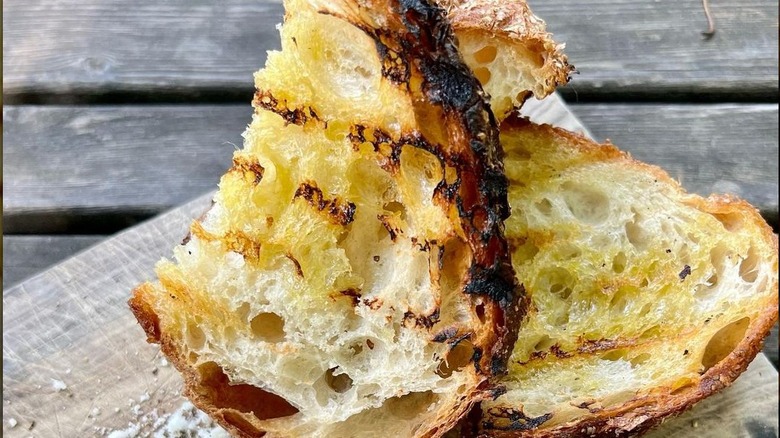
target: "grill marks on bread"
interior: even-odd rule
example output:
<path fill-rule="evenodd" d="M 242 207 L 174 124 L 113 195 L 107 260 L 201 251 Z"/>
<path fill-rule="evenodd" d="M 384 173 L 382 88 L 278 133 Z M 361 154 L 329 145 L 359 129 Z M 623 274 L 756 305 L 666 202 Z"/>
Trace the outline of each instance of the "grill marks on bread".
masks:
<path fill-rule="evenodd" d="M 235 252 L 242 255 L 247 261 L 255 261 L 259 260 L 262 244 L 243 232 L 236 230 L 232 230 L 221 236 L 207 232 L 199 221 L 194 221 L 190 228 L 191 235 L 205 242 L 210 242 L 219 241 L 229 251 Z"/>
<path fill-rule="evenodd" d="M 302 198 L 307 201 L 310 205 L 327 216 L 333 223 L 343 226 L 350 224 L 354 219 L 356 207 L 354 203 L 342 200 L 338 197 L 331 199 L 327 199 L 322 192 L 312 180 L 301 184 L 295 192 L 294 199 L 298 198 Z"/>
<path fill-rule="evenodd" d="M 262 180 L 265 170 L 260 164 L 251 157 L 240 155 L 236 155 L 233 159 L 233 165 L 227 172 L 235 172 L 243 174 L 247 178 L 255 185 L 259 184 Z"/>
<path fill-rule="evenodd" d="M 510 260 L 508 246 L 503 234 L 503 221 L 509 214 L 507 195 L 508 181 L 504 175 L 501 161 L 503 154 L 499 143 L 497 126 L 479 82 L 463 62 L 452 40 L 452 31 L 441 9 L 429 3 L 402 0 L 381 2 L 375 7 L 392 11 L 380 26 L 371 26 L 363 20 L 349 15 L 359 12 L 320 10 L 322 14 L 332 15 L 350 22 L 373 39 L 382 64 L 382 75 L 412 97 L 419 132 L 404 135 L 395 140 L 384 131 L 360 125 L 353 126 L 348 135 L 356 151 L 366 142 L 384 158 L 380 162 L 386 171 L 397 171 L 401 147 L 408 145 L 429 151 L 455 172 L 450 180 L 444 177 L 436 190 L 435 200 L 446 210 L 454 207 L 460 219 L 459 224 L 473 253 L 463 292 L 484 298 L 487 302 L 486 326 L 475 343 L 477 351 L 485 350 L 478 367 L 487 374 L 502 374 L 516 336 L 516 326 L 522 314 L 517 286 Z"/>
<path fill-rule="evenodd" d="M 286 101 L 277 99 L 273 95 L 270 90 L 256 90 L 252 103 L 253 107 L 263 109 L 277 114 L 283 118 L 286 124 L 292 124 L 302 126 L 309 122 L 320 122 L 320 119 L 316 111 L 310 106 L 305 106 L 297 108 L 289 108 Z"/>

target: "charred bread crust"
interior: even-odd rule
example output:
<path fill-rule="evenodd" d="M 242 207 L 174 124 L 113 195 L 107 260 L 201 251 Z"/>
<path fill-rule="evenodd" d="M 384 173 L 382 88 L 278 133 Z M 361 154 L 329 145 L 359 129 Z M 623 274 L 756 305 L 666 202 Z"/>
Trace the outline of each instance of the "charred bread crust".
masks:
<path fill-rule="evenodd" d="M 522 318 L 522 291 L 515 278 L 502 222 L 510 215 L 507 194 L 508 181 L 503 172 L 503 154 L 499 141 L 497 124 L 481 85 L 462 60 L 455 44 L 452 29 L 441 8 L 425 0 L 386 0 L 373 5 L 372 11 L 362 4 L 365 14 L 377 14 L 374 19 L 383 26 L 371 26 L 356 17 L 344 16 L 345 12 L 326 9 L 321 13 L 337 16 L 355 25 L 375 40 L 378 53 L 383 60 L 383 74 L 391 81 L 404 88 L 412 95 L 423 140 L 410 144 L 428 150 L 457 173 L 454 181 L 441 180 L 435 192 L 435 199 L 446 210 L 456 208 L 462 230 L 472 252 L 472 260 L 463 290 L 474 297 L 474 306 L 485 306 L 485 324 L 472 341 L 475 347 L 474 361 L 479 372 L 488 375 L 500 375 L 506 372 L 506 363 L 517 336 L 517 325 Z"/>
<path fill-rule="evenodd" d="M 521 314 L 519 290 L 511 263 L 508 246 L 503 233 L 503 221 L 510 215 L 507 195 L 508 181 L 503 172 L 503 153 L 499 140 L 498 128 L 480 84 L 462 60 L 455 45 L 452 30 L 441 9 L 434 5 L 407 0 L 399 0 L 397 15 L 403 17 L 400 42 L 403 50 L 410 54 L 423 78 L 422 90 L 428 98 L 420 100 L 420 111 L 429 111 L 429 104 L 441 106 L 449 129 L 439 153 L 456 168 L 458 176 L 453 185 L 458 184 L 455 201 L 460 219 L 473 253 L 473 258 L 464 292 L 484 297 L 490 302 L 488 320 L 493 330 L 479 330 L 475 345 L 483 351 L 478 367 L 489 375 L 500 375 L 506 371 L 506 362 L 514 344 Z M 436 192 L 444 192 L 448 184 L 444 179 Z M 445 196 L 440 196 L 440 202 L 446 203 Z"/>
<path fill-rule="evenodd" d="M 778 319 L 778 284 L 776 280 L 769 288 L 773 290 L 774 302 L 767 305 L 756 318 L 752 318 L 743 338 L 726 357 L 703 373 L 697 380 L 682 389 L 658 387 L 648 394 L 636 397 L 616 407 L 594 410 L 577 420 L 573 420 L 548 429 L 539 429 L 543 422 L 537 424 L 520 415 L 513 428 L 491 429 L 490 420 L 486 420 L 480 405 L 476 405 L 471 412 L 462 419 L 459 425 L 460 437 L 484 437 L 516 438 L 521 437 L 545 438 L 637 436 L 660 424 L 667 418 L 681 414 L 703 399 L 731 385 L 762 349 L 764 339 Z M 523 129 L 536 130 L 540 136 L 557 137 L 571 147 L 594 153 L 598 159 L 615 159 L 624 161 L 623 165 L 638 168 L 653 175 L 658 180 L 682 190 L 677 182 L 659 167 L 640 162 L 609 144 L 598 144 L 580 135 L 548 125 L 537 125 L 525 118 L 514 115 L 502 122 L 502 130 Z M 747 202 L 728 195 L 718 195 L 707 198 L 693 197 L 684 200 L 703 211 L 715 214 L 733 213 L 739 215 L 757 229 L 762 241 L 771 243 L 774 253 L 778 253 L 778 237 L 766 223 L 756 209 Z M 502 406 L 507 411 L 518 411 L 514 406 Z M 774 269 L 778 269 L 776 261 Z"/>

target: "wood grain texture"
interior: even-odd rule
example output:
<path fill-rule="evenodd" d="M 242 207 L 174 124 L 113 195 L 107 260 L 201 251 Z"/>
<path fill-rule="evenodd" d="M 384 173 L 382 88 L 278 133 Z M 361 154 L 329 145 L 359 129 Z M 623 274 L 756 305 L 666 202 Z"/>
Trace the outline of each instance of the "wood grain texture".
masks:
<path fill-rule="evenodd" d="M 207 3 L 176 0 L 167 2 L 104 0 L 35 0 L 3 3 L 5 102 L 14 103 L 55 101 L 60 103 L 121 100 L 168 101 L 184 99 L 242 100 L 252 92 L 251 74 L 264 64 L 266 50 L 279 46 L 275 25 L 282 20 L 282 6 L 274 0 L 234 0 Z M 664 2 L 657 0 L 530 0 L 533 10 L 545 20 L 558 41 L 567 43 L 567 54 L 580 72 L 569 87 L 562 90 L 568 100 L 651 98 L 664 100 L 720 98 L 776 102 L 778 86 L 778 9 L 775 0 L 741 0 L 736 3 L 711 3 L 718 33 L 707 41 L 700 33 L 707 27 L 700 1 Z"/>
<path fill-rule="evenodd" d="M 140 219 L 152 216 L 216 187 L 220 176 L 229 167 L 233 151 L 242 144 L 241 134 L 251 118 L 252 110 L 248 104 L 239 106 L 198 106 L 4 107 L 4 186 L 5 232 L 50 232 L 109 233 L 125 227 Z"/>
<path fill-rule="evenodd" d="M 545 20 L 557 40 L 566 43 L 566 52 L 580 73 L 573 78 L 571 85 L 563 90 L 568 101 L 599 99 L 621 100 L 648 99 L 664 101 L 708 100 L 708 94 L 729 100 L 777 102 L 778 78 L 778 12 L 777 3 L 769 0 L 741 0 L 729 3 L 709 2 L 716 29 L 714 37 L 706 40 L 701 33 L 707 26 L 701 1 L 621 0 L 528 0 L 535 13 Z"/>
<path fill-rule="evenodd" d="M 5 289 L 73 255 L 86 248 L 104 240 L 107 236 L 95 235 L 42 235 L 20 236 L 14 235 L 8 236 L 4 235 L 2 240 L 3 248 L 3 269 L 2 276 L 3 288 Z"/>
<path fill-rule="evenodd" d="M 216 187 L 219 177 L 229 166 L 233 150 L 242 143 L 241 134 L 251 115 L 249 105 L 201 106 L 105 106 L 93 107 L 11 106 L 4 107 L 4 232 L 9 233 L 110 233 L 172 207 Z M 593 134 L 597 140 L 609 139 L 638 158 L 663 167 L 689 190 L 705 195 L 715 192 L 736 193 L 759 207 L 770 221 L 777 223 L 778 199 L 778 109 L 776 105 L 573 105 L 572 111 L 593 128 Z M 545 112 L 542 104 L 528 110 Z M 554 123 L 566 126 L 565 115 Z"/>
<path fill-rule="evenodd" d="M 153 264 L 163 256 L 170 256 L 172 247 L 185 236 L 191 219 L 203 213 L 210 205 L 211 193 L 186 205 L 108 240 L 12 288 L 3 291 L 3 419 L 3 436 L 29 436 L 31 432 L 37 437 L 100 436 L 101 427 L 119 430 L 140 419 L 130 408 L 145 398 L 147 406 L 170 412 L 180 398 L 181 380 L 172 368 L 161 366 L 158 349 L 145 343 L 145 336 L 126 306 L 130 291 L 141 282 L 153 279 Z M 19 425 L 12 427 L 7 421 L 13 417 Z"/>

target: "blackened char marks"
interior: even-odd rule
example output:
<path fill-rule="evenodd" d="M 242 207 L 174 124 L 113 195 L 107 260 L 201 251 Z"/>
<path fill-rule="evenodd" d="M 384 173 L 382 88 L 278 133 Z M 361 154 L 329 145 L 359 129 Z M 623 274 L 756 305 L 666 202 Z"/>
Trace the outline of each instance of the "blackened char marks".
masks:
<path fill-rule="evenodd" d="M 360 302 L 361 295 L 361 291 L 358 289 L 352 288 L 351 288 L 344 290 L 340 291 L 341 296 L 342 295 L 350 298 L 353 306 L 357 306 Z"/>
<path fill-rule="evenodd" d="M 352 144 L 353 150 L 358 151 L 363 144 L 370 144 L 374 152 L 381 156 L 380 165 L 384 170 L 393 174 L 397 173 L 400 167 L 400 156 L 406 140 L 403 138 L 397 141 L 393 140 L 391 135 L 379 128 L 369 128 L 363 125 L 355 125 L 350 128 L 348 138 Z"/>
<path fill-rule="evenodd" d="M 405 57 L 399 55 L 398 51 L 389 48 L 383 41 L 383 33 L 380 31 L 375 31 L 374 38 L 377 52 L 381 60 L 382 66 L 381 72 L 384 77 L 397 84 L 407 84 L 410 77 L 410 71 L 408 61 Z"/>
<path fill-rule="evenodd" d="M 319 211 L 327 215 L 331 221 L 339 225 L 345 226 L 351 223 L 354 219 L 354 215 L 356 208 L 355 204 L 347 201 L 343 201 L 338 198 L 330 199 L 326 199 L 323 194 L 322 190 L 317 187 L 315 183 L 311 182 L 303 182 L 295 192 L 294 198 L 303 198 L 313 207 Z"/>
<path fill-rule="evenodd" d="M 509 214 L 507 195 L 508 181 L 504 175 L 502 164 L 503 153 L 499 142 L 497 125 L 481 86 L 461 59 L 454 42 L 452 31 L 440 8 L 424 0 L 397 0 L 393 5 L 402 22 L 398 41 L 401 48 L 414 62 L 414 66 L 422 77 L 421 91 L 426 98 L 417 98 L 416 112 L 421 115 L 440 112 L 446 127 L 445 140 L 439 155 L 454 165 L 458 174 L 455 202 L 473 254 L 466 292 L 486 296 L 497 305 L 489 314 L 495 333 L 495 342 L 485 356 L 483 366 L 490 367 L 489 373 L 498 374 L 505 372 L 505 365 L 516 338 L 516 328 L 521 312 L 516 281 L 510 260 L 508 246 L 503 234 L 503 221 Z M 437 139 L 443 134 L 430 124 L 421 124 L 422 135 L 429 139 Z"/>
<path fill-rule="evenodd" d="M 286 101 L 281 102 L 267 90 L 256 90 L 253 102 L 253 107 L 260 108 L 276 113 L 284 119 L 286 124 L 292 124 L 302 126 L 311 121 L 321 121 L 315 110 L 311 107 L 289 108 Z"/>
<path fill-rule="evenodd" d="M 503 173 L 503 152 L 499 143 L 497 123 L 489 107 L 488 99 L 477 80 L 462 60 L 455 45 L 454 35 L 443 10 L 428 0 L 387 0 L 370 3 L 373 9 L 369 10 L 368 2 L 359 2 L 362 12 L 351 11 L 341 16 L 374 39 L 377 54 L 385 66 L 403 66 L 403 71 L 393 68 L 382 68 L 385 77 L 408 94 L 412 102 L 418 131 L 395 141 L 377 142 L 372 136 L 383 133 L 364 127 L 356 127 L 350 138 L 356 151 L 366 142 L 371 143 L 384 159 L 383 167 L 391 171 L 397 171 L 401 147 L 408 145 L 425 149 L 440 158 L 445 177 L 434 192 L 434 201 L 447 210 L 456 206 L 460 223 L 472 253 L 466 292 L 486 298 L 485 323 L 490 329 L 480 331 L 475 346 L 475 359 L 483 363 L 475 365 L 488 374 L 503 373 L 517 335 L 517 327 L 524 311 L 511 263 L 508 246 L 504 236 L 503 221 L 509 214 L 507 195 L 508 181 Z M 321 13 L 340 15 L 327 9 Z M 359 14 L 373 18 L 364 21 Z M 395 63 L 396 57 L 407 62 Z"/>
<path fill-rule="evenodd" d="M 458 331 L 457 327 L 453 326 L 452 327 L 448 327 L 436 334 L 432 339 L 432 341 L 438 343 L 442 343 L 450 340 L 456 336 Z"/>
<path fill-rule="evenodd" d="M 359 124 L 351 127 L 348 137 L 352 144 L 353 150 L 359 151 L 361 146 L 365 144 L 370 145 L 381 158 L 378 163 L 385 171 L 395 174 L 399 171 L 401 154 L 404 146 L 408 146 L 424 150 L 434 155 L 439 161 L 441 166 L 444 170 L 446 165 L 456 169 L 459 165 L 460 161 L 458 156 L 447 154 L 442 146 L 430 143 L 418 132 L 402 134 L 398 140 L 393 140 L 390 134 L 379 128 L 371 128 Z M 456 202 L 458 192 L 461 182 L 458 176 L 449 184 L 445 177 L 438 183 L 434 190 L 434 197 L 445 203 L 451 203 Z M 503 191 L 506 197 L 506 186 Z M 500 189 L 494 192 L 500 193 Z"/>
<path fill-rule="evenodd" d="M 394 226 L 391 222 L 390 216 L 386 215 L 377 215 L 377 219 L 381 222 L 383 226 L 388 232 L 391 241 L 395 242 L 397 238 L 398 234 L 404 233 L 402 232 L 404 231 Z"/>
<path fill-rule="evenodd" d="M 549 413 L 534 417 L 527 416 L 523 411 L 519 409 L 498 407 L 499 408 L 491 408 L 488 410 L 491 420 L 484 421 L 482 425 L 484 429 L 503 430 L 531 430 L 536 429 L 551 418 L 553 414 Z"/>
<path fill-rule="evenodd" d="M 440 309 L 436 308 L 431 314 L 427 315 L 417 315 L 410 311 L 406 311 L 404 314 L 404 324 L 411 322 L 415 326 L 420 326 L 429 329 L 439 321 L 440 317 Z"/>
<path fill-rule="evenodd" d="M 470 267 L 469 274 L 470 282 L 466 285 L 465 290 L 468 293 L 485 295 L 493 301 L 498 303 L 502 307 L 508 307 L 511 303 L 514 292 L 516 286 L 513 280 L 508 281 L 502 276 L 502 270 L 506 268 L 500 264 L 500 260 L 496 260 L 492 266 L 484 267 L 480 265 L 474 264 Z"/>
<path fill-rule="evenodd" d="M 248 157 L 239 155 L 233 158 L 233 164 L 229 172 L 236 172 L 250 177 L 255 185 L 259 184 L 262 180 L 265 170 L 257 161 L 255 161 Z"/>
<path fill-rule="evenodd" d="M 287 253 L 285 256 L 293 263 L 296 271 L 296 273 L 299 277 L 304 278 L 304 274 L 301 266 L 299 261 L 291 254 Z"/>

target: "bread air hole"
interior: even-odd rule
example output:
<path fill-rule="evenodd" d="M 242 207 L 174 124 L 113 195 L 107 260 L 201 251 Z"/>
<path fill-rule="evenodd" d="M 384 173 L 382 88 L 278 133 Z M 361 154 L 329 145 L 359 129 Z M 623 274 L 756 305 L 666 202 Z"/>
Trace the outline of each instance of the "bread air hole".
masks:
<path fill-rule="evenodd" d="M 572 285 L 575 283 L 574 278 L 566 269 L 560 268 L 552 268 L 543 271 L 540 276 L 540 284 L 537 284 L 537 290 L 543 290 L 541 286 L 545 283 L 548 285 L 547 287 L 550 293 L 557 296 L 564 301 L 568 300 L 572 293 Z"/>
<path fill-rule="evenodd" d="M 485 85 L 490 81 L 491 77 L 491 73 L 489 69 L 485 67 L 479 67 L 474 70 L 474 74 L 475 76 L 479 81 L 482 85 Z"/>
<path fill-rule="evenodd" d="M 722 328 L 711 338 L 706 347 L 702 359 L 702 364 L 705 371 L 713 367 L 730 354 L 744 337 L 747 329 L 750 323 L 750 318 L 746 317 L 730 323 Z"/>
<path fill-rule="evenodd" d="M 602 354 L 600 358 L 603 360 L 612 361 L 616 361 L 620 360 L 628 362 L 634 367 L 642 364 L 649 360 L 652 356 L 648 353 L 642 353 L 638 354 L 628 349 L 616 349 Z"/>
<path fill-rule="evenodd" d="M 474 53 L 474 58 L 478 63 L 485 64 L 493 62 L 497 56 L 497 47 L 490 45 L 488 45 Z"/>
<path fill-rule="evenodd" d="M 485 307 L 483 303 L 479 303 L 475 308 L 475 313 L 481 324 L 483 324 L 486 322 Z"/>
<path fill-rule="evenodd" d="M 451 349 L 447 355 L 444 361 L 441 362 L 436 372 L 436 374 L 443 378 L 447 378 L 451 376 L 453 372 L 460 370 L 469 364 L 473 360 L 474 349 L 473 345 L 467 340 L 463 340 Z"/>
<path fill-rule="evenodd" d="M 563 300 L 567 300 L 570 296 L 572 292 L 571 288 L 560 283 L 553 283 L 550 287 L 550 292 L 561 297 Z"/>
<path fill-rule="evenodd" d="M 636 248 L 640 250 L 644 248 L 647 243 L 647 238 L 642 227 L 638 224 L 636 219 L 625 224 L 625 234 L 630 244 Z"/>
<path fill-rule="evenodd" d="M 407 421 L 412 418 L 416 417 L 420 414 L 427 411 L 430 406 L 438 400 L 438 396 L 431 391 L 415 392 L 398 397 L 393 397 L 386 400 L 384 406 L 388 413 L 393 416 Z"/>
<path fill-rule="evenodd" d="M 532 92 L 527 90 L 525 91 L 520 92 L 516 95 L 515 100 L 517 102 L 524 102 L 529 98 L 532 96 Z"/>
<path fill-rule="evenodd" d="M 673 387 L 674 388 L 670 394 L 673 395 L 679 395 L 694 387 L 694 381 L 688 378 L 684 378 L 674 384 Z"/>
<path fill-rule="evenodd" d="M 631 296 L 635 294 L 633 292 L 630 288 L 624 287 L 620 287 L 612 296 L 609 303 L 609 306 L 612 311 L 617 314 L 622 314 L 626 309 L 628 305 L 631 300 Z"/>
<path fill-rule="evenodd" d="M 595 225 L 604 222 L 609 215 L 609 198 L 602 192 L 594 188 L 580 185 L 573 182 L 566 182 L 561 186 L 564 200 L 568 208 L 574 217 L 582 222 Z"/>
<path fill-rule="evenodd" d="M 742 228 L 743 223 L 741 215 L 738 213 L 726 213 L 722 214 L 712 214 L 725 228 L 728 232 L 733 232 L 737 231 Z"/>
<path fill-rule="evenodd" d="M 274 313 L 260 313 L 251 320 L 250 324 L 252 335 L 258 339 L 267 342 L 279 342 L 284 340 L 285 335 L 283 318 Z"/>
<path fill-rule="evenodd" d="M 741 261 L 740 265 L 739 274 L 742 279 L 746 282 L 751 283 L 755 282 L 758 276 L 758 270 L 759 258 L 754 248 L 752 246 L 748 251 L 747 256 Z"/>
<path fill-rule="evenodd" d="M 543 352 L 549 350 L 555 343 L 552 338 L 544 334 L 536 343 L 533 348 L 536 352 Z"/>
<path fill-rule="evenodd" d="M 569 260 L 577 258 L 582 255 L 581 249 L 575 245 L 571 244 L 561 244 L 557 249 L 557 251 L 561 260 Z"/>
<path fill-rule="evenodd" d="M 625 253 L 621 251 L 613 258 L 612 268 L 613 272 L 617 273 L 621 273 L 626 269 L 627 258 Z"/>
<path fill-rule="evenodd" d="M 399 202 L 393 201 L 387 203 L 383 205 L 383 209 L 387 212 L 395 214 L 399 214 L 402 220 L 406 220 L 406 209 L 404 205 Z"/>
<path fill-rule="evenodd" d="M 330 368 L 325 373 L 325 380 L 327 384 L 331 389 L 337 393 L 343 393 L 347 391 L 352 388 L 353 384 L 353 380 L 349 375 L 345 373 L 335 374 L 336 368 Z"/>
<path fill-rule="evenodd" d="M 229 379 L 220 366 L 213 362 L 207 362 L 197 367 L 199 383 L 195 390 L 198 398 L 202 399 L 218 408 L 225 408 L 248 414 L 252 414 L 260 420 L 283 417 L 295 414 L 299 411 L 283 398 L 251 385 L 230 383 Z M 244 421 L 234 422 L 244 432 L 254 436 L 259 436 L 260 432 L 253 428 L 245 419 Z"/>
<path fill-rule="evenodd" d="M 201 350 L 205 345 L 206 339 L 205 335 L 203 331 L 197 324 L 193 322 L 189 322 L 186 327 L 185 340 L 188 347 L 192 350 Z"/>
<path fill-rule="evenodd" d="M 552 213 L 552 204 L 550 200 L 546 198 L 545 198 L 540 201 L 534 204 L 535 208 L 540 212 L 545 215 L 548 216 Z"/>
<path fill-rule="evenodd" d="M 640 340 L 644 340 L 654 338 L 658 336 L 661 332 L 661 328 L 660 325 L 653 325 L 642 332 L 639 337 Z M 646 314 L 646 312 L 642 314 Z"/>

